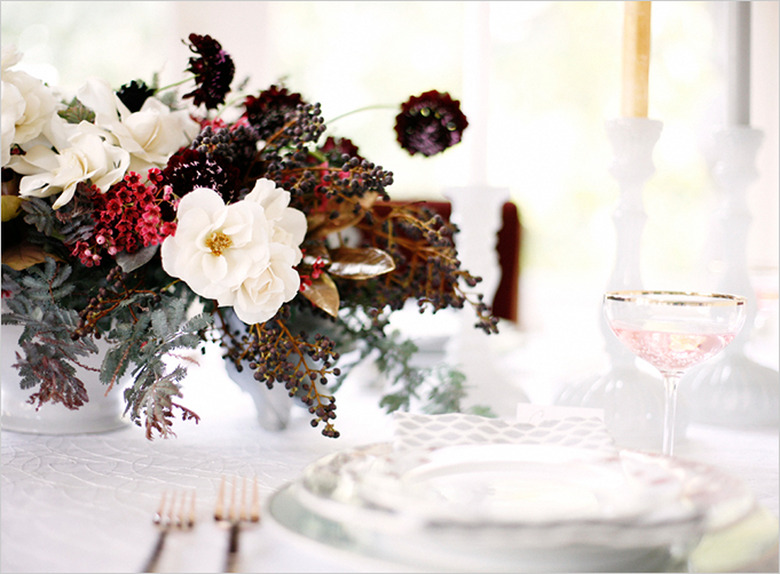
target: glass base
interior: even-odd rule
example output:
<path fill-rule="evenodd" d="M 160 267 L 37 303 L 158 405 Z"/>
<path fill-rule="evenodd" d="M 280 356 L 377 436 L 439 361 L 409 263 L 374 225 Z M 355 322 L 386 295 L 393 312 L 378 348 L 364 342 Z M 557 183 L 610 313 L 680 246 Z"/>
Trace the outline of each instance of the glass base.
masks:
<path fill-rule="evenodd" d="M 687 401 L 690 419 L 696 422 L 723 426 L 752 427 L 778 425 L 780 417 L 780 376 L 777 371 L 759 364 L 740 353 L 727 353 L 692 369 L 682 378 L 679 390 L 680 398 Z"/>
<path fill-rule="evenodd" d="M 655 377 L 641 371 L 633 366 L 612 366 L 603 373 L 580 382 L 565 386 L 555 401 L 557 405 L 600 409 L 604 411 L 604 422 L 618 447 L 661 452 L 663 444 L 664 408 L 665 400 L 663 383 L 660 377 Z M 684 439 L 688 421 L 685 402 L 680 396 L 677 406 L 677 415 L 675 425 L 675 441 L 678 445 Z"/>

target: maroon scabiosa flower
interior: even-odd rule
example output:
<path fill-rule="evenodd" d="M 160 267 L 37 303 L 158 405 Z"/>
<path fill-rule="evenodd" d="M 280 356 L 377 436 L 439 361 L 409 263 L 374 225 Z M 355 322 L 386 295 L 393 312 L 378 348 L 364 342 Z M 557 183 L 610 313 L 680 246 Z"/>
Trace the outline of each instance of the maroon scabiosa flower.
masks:
<path fill-rule="evenodd" d="M 190 57 L 187 70 L 195 75 L 196 89 L 186 94 L 182 98 L 192 98 L 196 106 L 203 104 L 209 109 L 214 109 L 224 102 L 234 76 L 235 68 L 233 61 L 229 54 L 223 50 L 220 43 L 208 35 L 202 36 L 193 33 L 189 35 L 190 49 L 200 57 Z"/>
<path fill-rule="evenodd" d="M 348 138 L 341 137 L 337 138 L 330 136 L 326 139 L 323 145 L 318 148 L 328 159 L 330 164 L 341 166 L 344 162 L 344 156 L 354 157 L 360 160 L 365 159 L 359 153 L 358 147 Z"/>
<path fill-rule="evenodd" d="M 284 87 L 273 85 L 269 88 L 261 92 L 258 97 L 248 96 L 244 103 L 246 110 L 244 115 L 249 123 L 255 128 L 260 139 L 266 139 L 275 133 L 284 126 L 285 116 L 288 112 L 295 111 L 298 105 L 305 103 L 299 93 L 291 93 Z"/>
<path fill-rule="evenodd" d="M 213 190 L 222 196 L 226 204 L 238 199 L 235 195 L 238 191 L 239 183 L 239 171 L 224 156 L 209 154 L 190 148 L 180 150 L 169 159 L 168 163 L 162 172 L 163 183 L 169 186 L 177 196 L 181 197 L 198 187 L 205 187 Z"/>
<path fill-rule="evenodd" d="M 468 125 L 468 121 L 460 109 L 460 102 L 452 99 L 448 93 L 441 93 L 435 90 L 431 90 L 418 96 L 413 96 L 401 106 L 401 111 L 396 117 L 395 130 L 399 144 L 412 155 L 418 152 L 425 156 L 432 156 L 460 142 L 463 132 Z"/>

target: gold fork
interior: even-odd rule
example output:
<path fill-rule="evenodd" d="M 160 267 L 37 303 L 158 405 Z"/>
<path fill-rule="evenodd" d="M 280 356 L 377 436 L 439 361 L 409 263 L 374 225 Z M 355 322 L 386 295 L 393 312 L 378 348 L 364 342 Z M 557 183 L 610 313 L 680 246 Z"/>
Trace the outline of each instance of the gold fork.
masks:
<path fill-rule="evenodd" d="M 169 531 L 173 528 L 184 531 L 191 530 L 195 524 L 195 510 L 196 496 L 194 490 L 189 498 L 185 492 L 178 497 L 176 492 L 172 493 L 168 502 L 168 493 L 164 491 L 161 498 L 160 504 L 153 518 L 153 522 L 160 531 L 154 548 L 143 568 L 142 572 L 154 572 L 162 552 Z"/>
<path fill-rule="evenodd" d="M 238 478 L 233 479 L 229 505 L 225 501 L 226 489 L 226 479 L 223 475 L 220 484 L 214 514 L 215 522 L 229 526 L 229 537 L 224 572 L 236 572 L 239 549 L 239 536 L 242 524 L 255 524 L 260 522 L 259 488 L 256 476 L 252 484 L 251 502 L 248 500 L 247 483 L 246 476 L 241 479 L 240 501 L 239 496 Z"/>

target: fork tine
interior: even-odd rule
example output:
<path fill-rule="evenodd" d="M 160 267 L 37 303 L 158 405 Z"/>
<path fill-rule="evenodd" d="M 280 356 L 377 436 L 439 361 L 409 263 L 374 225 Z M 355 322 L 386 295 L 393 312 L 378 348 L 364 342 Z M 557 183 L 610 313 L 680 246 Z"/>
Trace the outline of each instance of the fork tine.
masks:
<path fill-rule="evenodd" d="M 189 512 L 186 519 L 186 528 L 190 529 L 194 527 L 196 516 L 195 507 L 196 509 L 196 491 L 193 490 L 191 494 L 190 504 L 189 508 Z"/>
<path fill-rule="evenodd" d="M 142 569 L 143 572 L 153 572 L 160 559 L 168 532 L 172 529 L 188 530 L 193 528 L 196 520 L 195 505 L 195 492 L 193 491 L 188 503 L 187 492 L 181 492 L 179 497 L 176 491 L 171 492 L 163 491 L 159 505 L 153 517 L 153 522 L 159 529 L 158 537 L 152 552 Z"/>
<path fill-rule="evenodd" d="M 242 523 L 257 523 L 260 519 L 259 488 L 256 475 L 251 486 L 252 492 L 249 491 L 250 486 L 246 477 L 233 476 L 228 487 L 227 480 L 223 475 L 220 483 L 214 513 L 215 520 L 229 526 L 229 534 L 224 572 L 236 572 L 239 556 L 239 536 Z M 230 497 L 229 506 L 226 511 L 226 488 L 230 489 Z"/>
<path fill-rule="evenodd" d="M 224 499 L 225 501 L 225 476 L 223 475 L 221 479 L 216 501 L 214 515 L 216 521 L 221 521 L 225 520 Z"/>
<path fill-rule="evenodd" d="M 252 502 L 250 510 L 250 521 L 256 523 L 260 521 L 260 508 L 259 491 L 259 487 L 257 477 L 255 474 L 253 481 L 252 498 Z"/>
<path fill-rule="evenodd" d="M 248 520 L 247 504 L 246 500 L 247 490 L 247 486 L 246 477 L 242 478 L 241 500 L 240 509 L 239 520 L 244 521 Z"/>

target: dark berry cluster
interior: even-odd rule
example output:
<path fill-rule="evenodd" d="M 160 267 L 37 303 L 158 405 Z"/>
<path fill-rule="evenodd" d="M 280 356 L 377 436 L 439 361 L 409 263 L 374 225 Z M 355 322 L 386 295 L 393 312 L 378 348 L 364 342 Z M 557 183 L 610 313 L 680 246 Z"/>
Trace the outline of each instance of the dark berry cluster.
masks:
<path fill-rule="evenodd" d="M 293 333 L 286 323 L 290 318 L 289 306 L 284 306 L 275 318 L 262 324 L 252 325 L 245 329 L 232 330 L 223 322 L 223 345 L 226 349 L 225 358 L 233 362 L 240 372 L 246 367 L 253 371 L 253 377 L 271 389 L 276 384 L 282 384 L 290 396 L 302 402 L 312 416 L 311 424 L 315 427 L 323 423 L 322 435 L 336 439 L 339 435 L 332 422 L 336 417 L 336 401 L 334 396 L 323 391 L 331 376 L 340 377 L 341 371 L 335 364 L 339 358 L 335 341 L 319 332 L 310 340 L 306 332 Z"/>
<path fill-rule="evenodd" d="M 461 267 L 453 241 L 454 226 L 444 221 L 442 217 L 421 205 L 397 205 L 377 204 L 357 226 L 363 232 L 365 243 L 383 250 L 392 256 L 396 264 L 395 270 L 391 273 L 365 281 L 339 282 L 339 291 L 345 299 L 360 301 L 362 305 L 379 309 L 388 308 L 395 310 L 402 308 L 407 300 L 416 300 L 421 312 L 430 307 L 434 311 L 445 308 L 463 308 L 467 302 L 474 307 L 479 319 L 479 327 L 487 332 L 497 332 L 497 320 L 479 295 L 473 300 L 469 300 L 461 285 L 475 287 L 482 279 L 473 276 Z"/>
<path fill-rule="evenodd" d="M 256 157 L 258 137 L 256 130 L 250 126 L 239 125 L 232 127 L 219 127 L 205 126 L 189 146 L 192 149 L 211 157 L 218 156 L 225 159 L 244 174 Z"/>
<path fill-rule="evenodd" d="M 73 341 L 89 335 L 99 339 L 103 330 L 107 329 L 110 325 L 101 325 L 108 316 L 119 310 L 123 310 L 128 316 L 128 320 L 133 320 L 141 313 L 149 312 L 161 299 L 159 293 L 143 289 L 140 285 L 130 286 L 131 275 L 122 271 L 118 265 L 109 269 L 106 276 L 106 284 L 98 289 L 95 295 L 88 300 L 87 305 L 78 311 L 79 319 L 78 324 L 72 334 Z"/>
<path fill-rule="evenodd" d="M 305 103 L 299 93 L 290 93 L 285 86 L 272 85 L 271 87 L 263 91 L 257 96 L 248 96 L 244 102 L 245 112 L 244 116 L 251 125 L 255 128 L 260 139 L 268 139 L 285 126 L 287 114 L 296 110 L 298 106 Z"/>

